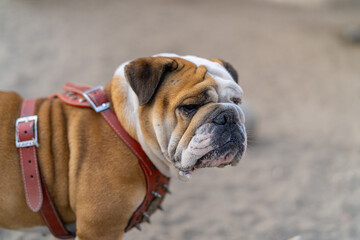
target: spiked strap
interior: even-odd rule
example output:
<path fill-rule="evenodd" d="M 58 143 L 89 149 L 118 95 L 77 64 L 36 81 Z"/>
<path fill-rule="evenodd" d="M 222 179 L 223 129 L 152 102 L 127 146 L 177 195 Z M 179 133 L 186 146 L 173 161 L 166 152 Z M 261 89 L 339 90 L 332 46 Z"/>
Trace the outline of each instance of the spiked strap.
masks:
<path fill-rule="evenodd" d="M 138 142 L 129 135 L 118 120 L 114 112 L 110 108 L 110 104 L 106 95 L 102 87 L 92 88 L 88 86 L 82 86 L 72 83 L 68 83 L 63 86 L 65 93 L 58 93 L 51 96 L 52 97 L 57 97 L 66 104 L 77 107 L 92 108 L 101 115 L 116 133 L 120 139 L 124 142 L 138 159 L 140 165 L 145 177 L 146 183 L 146 195 L 143 201 L 134 212 L 125 229 L 125 232 L 129 230 L 134 226 L 140 229 L 139 224 L 144 221 L 149 222 L 150 215 L 157 209 L 161 209 L 160 205 L 164 198 L 165 194 L 169 192 L 168 187 L 170 179 L 162 174 L 153 164 L 149 159 Z"/>

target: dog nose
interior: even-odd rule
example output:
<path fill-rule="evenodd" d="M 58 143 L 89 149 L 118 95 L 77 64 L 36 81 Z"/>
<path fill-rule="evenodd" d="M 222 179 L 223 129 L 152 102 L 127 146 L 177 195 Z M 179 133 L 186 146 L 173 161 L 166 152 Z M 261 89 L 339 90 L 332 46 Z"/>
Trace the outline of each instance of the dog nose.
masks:
<path fill-rule="evenodd" d="M 235 120 L 235 118 L 234 113 L 230 112 L 223 112 L 219 114 L 213 121 L 215 124 L 220 125 L 224 125 L 229 124 L 236 123 Z"/>

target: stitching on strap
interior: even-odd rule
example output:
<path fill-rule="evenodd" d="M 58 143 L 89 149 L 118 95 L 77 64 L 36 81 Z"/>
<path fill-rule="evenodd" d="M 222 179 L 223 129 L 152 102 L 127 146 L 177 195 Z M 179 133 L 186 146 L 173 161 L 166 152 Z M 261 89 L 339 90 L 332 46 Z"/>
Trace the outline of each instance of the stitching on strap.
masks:
<path fill-rule="evenodd" d="M 22 178 L 23 180 L 25 193 L 26 197 L 26 201 L 29 206 L 32 206 L 32 208 L 34 208 L 31 203 L 29 200 L 29 194 L 27 190 L 26 183 L 24 168 L 23 157 L 22 152 L 23 151 L 19 150 L 20 156 L 21 169 L 22 173 Z"/>
<path fill-rule="evenodd" d="M 39 199 L 40 197 L 39 202 L 37 208 L 38 209 L 40 209 L 43 202 L 42 190 L 40 180 L 41 182 L 39 171 L 38 163 L 36 154 L 35 147 L 30 147 L 32 148 L 31 150 L 33 153 L 34 157 L 35 167 L 37 182 L 39 194 Z"/>

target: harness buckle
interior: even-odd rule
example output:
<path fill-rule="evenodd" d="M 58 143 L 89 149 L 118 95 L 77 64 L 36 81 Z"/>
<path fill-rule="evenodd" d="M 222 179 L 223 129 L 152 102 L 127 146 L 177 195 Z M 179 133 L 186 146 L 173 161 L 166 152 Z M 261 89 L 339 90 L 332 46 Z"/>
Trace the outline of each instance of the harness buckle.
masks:
<path fill-rule="evenodd" d="M 82 94 L 87 101 L 89 102 L 93 109 L 97 112 L 100 112 L 109 109 L 110 105 L 110 103 L 109 102 L 105 102 L 97 106 L 94 102 L 90 97 L 89 94 L 98 90 L 103 90 L 103 88 L 102 86 L 98 86 L 94 88 L 93 88 L 82 93 Z"/>
<path fill-rule="evenodd" d="M 22 117 L 17 119 L 16 121 L 16 125 L 15 138 L 16 147 L 19 148 L 34 146 L 39 147 L 38 139 L 37 124 L 38 118 L 37 114 L 32 116 Z M 24 125 L 24 134 L 29 134 L 33 135 L 28 137 L 26 136 L 22 136 L 25 138 L 30 138 L 29 140 L 25 140 L 21 141 L 20 138 L 20 134 L 22 135 L 19 130 L 19 125 L 21 125 L 22 124 L 26 124 L 28 125 Z M 33 124 L 29 124 L 29 123 L 33 121 Z"/>

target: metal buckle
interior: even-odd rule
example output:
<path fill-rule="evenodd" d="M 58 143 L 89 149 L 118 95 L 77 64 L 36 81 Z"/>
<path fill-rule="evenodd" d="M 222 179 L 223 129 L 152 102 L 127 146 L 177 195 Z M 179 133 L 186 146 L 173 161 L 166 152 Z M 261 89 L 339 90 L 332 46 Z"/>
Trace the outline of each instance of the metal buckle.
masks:
<path fill-rule="evenodd" d="M 110 103 L 108 102 L 100 104 L 102 105 L 96 106 L 95 104 L 88 95 L 90 93 L 100 89 L 103 90 L 103 88 L 102 86 L 98 86 L 96 87 L 91 89 L 82 93 L 82 94 L 86 100 L 90 103 L 92 107 L 96 112 L 100 112 L 106 110 L 110 107 Z"/>
<path fill-rule="evenodd" d="M 32 115 L 34 116 L 31 116 L 19 118 L 16 121 L 16 130 L 15 135 L 16 143 L 16 147 L 19 148 L 34 146 L 40 147 L 39 146 L 38 139 L 37 126 L 38 116 L 36 115 Z M 19 141 L 18 130 L 17 132 L 19 123 L 25 122 L 29 122 L 30 121 L 34 121 L 34 135 L 32 140 L 24 141 Z"/>

